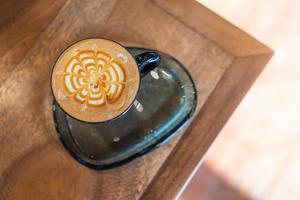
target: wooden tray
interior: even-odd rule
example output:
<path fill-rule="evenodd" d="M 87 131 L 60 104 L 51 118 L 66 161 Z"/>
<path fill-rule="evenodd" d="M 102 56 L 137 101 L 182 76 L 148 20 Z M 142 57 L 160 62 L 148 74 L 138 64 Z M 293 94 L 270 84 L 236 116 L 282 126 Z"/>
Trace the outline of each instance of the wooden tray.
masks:
<path fill-rule="evenodd" d="M 178 195 L 191 174 L 197 169 L 205 153 L 238 104 L 273 54 L 270 49 L 193 0 L 158 0 L 150 1 L 144 0 L 134 1 L 128 0 L 72 1 L 60 0 L 54 1 L 40 0 L 20 1 L 10 0 L 0 6 L 1 17 L 0 22 L 0 60 L 0 111 L 1 115 L 0 122 L 0 199 L 120 199 L 124 200 L 139 199 L 155 200 L 172 199 Z M 105 37 L 132 44 L 160 50 L 172 55 L 185 64 L 195 80 L 198 93 L 198 102 L 197 115 L 189 129 L 175 138 L 166 145 L 143 157 L 120 168 L 101 172 L 93 171 L 77 163 L 64 148 L 59 140 L 54 128 L 51 109 L 53 99 L 50 90 L 50 72 L 55 60 L 65 47 L 74 42 L 89 37 Z"/>

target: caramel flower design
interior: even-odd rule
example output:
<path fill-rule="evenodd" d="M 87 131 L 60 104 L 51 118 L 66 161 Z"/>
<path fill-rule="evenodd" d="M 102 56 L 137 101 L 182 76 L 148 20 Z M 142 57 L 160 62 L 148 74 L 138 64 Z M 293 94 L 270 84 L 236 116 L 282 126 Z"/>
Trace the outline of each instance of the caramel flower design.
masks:
<path fill-rule="evenodd" d="M 125 87 L 125 83 L 126 79 L 125 72 L 123 65 L 119 62 L 113 59 L 108 53 L 100 51 L 94 52 L 96 51 L 88 50 L 86 51 L 79 51 L 78 54 L 70 59 L 65 67 L 64 72 L 63 79 L 65 88 L 68 93 L 73 96 L 74 100 L 79 103 L 92 107 L 98 107 L 114 103 L 121 95 Z"/>

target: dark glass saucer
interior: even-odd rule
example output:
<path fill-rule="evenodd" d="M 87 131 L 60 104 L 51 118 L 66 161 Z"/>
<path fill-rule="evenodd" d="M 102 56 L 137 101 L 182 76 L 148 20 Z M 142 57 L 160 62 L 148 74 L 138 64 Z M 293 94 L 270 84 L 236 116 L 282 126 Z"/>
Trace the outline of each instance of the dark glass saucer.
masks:
<path fill-rule="evenodd" d="M 188 124 L 196 108 L 196 92 L 194 84 L 189 74 L 180 62 L 168 55 L 158 51 L 161 57 L 161 62 L 159 66 L 142 78 L 140 88 L 136 100 L 128 111 L 120 117 L 108 122 L 102 123 L 88 123 L 77 120 L 69 116 L 54 102 L 53 107 L 54 120 L 58 134 L 62 142 L 74 158 L 83 164 L 91 168 L 100 170 L 115 167 L 128 162 L 154 149 L 167 141 L 170 137 L 175 135 L 181 127 Z M 128 49 L 134 56 L 148 50 L 148 49 L 129 47 Z"/>

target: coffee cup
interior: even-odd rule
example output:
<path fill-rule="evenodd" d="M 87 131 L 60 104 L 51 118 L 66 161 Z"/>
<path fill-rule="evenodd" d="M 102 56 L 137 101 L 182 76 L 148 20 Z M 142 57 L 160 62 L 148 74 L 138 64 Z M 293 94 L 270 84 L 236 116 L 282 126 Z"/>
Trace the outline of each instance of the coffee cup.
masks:
<path fill-rule="evenodd" d="M 133 104 L 139 91 L 140 81 L 146 74 L 153 70 L 159 65 L 160 57 L 157 52 L 150 51 L 134 56 L 122 45 L 112 40 L 96 38 L 92 38 L 79 41 L 73 44 L 63 51 L 55 63 L 52 71 L 51 80 L 51 87 L 56 102 L 68 115 L 78 120 L 90 123 L 102 123 L 114 120 L 123 115 Z"/>

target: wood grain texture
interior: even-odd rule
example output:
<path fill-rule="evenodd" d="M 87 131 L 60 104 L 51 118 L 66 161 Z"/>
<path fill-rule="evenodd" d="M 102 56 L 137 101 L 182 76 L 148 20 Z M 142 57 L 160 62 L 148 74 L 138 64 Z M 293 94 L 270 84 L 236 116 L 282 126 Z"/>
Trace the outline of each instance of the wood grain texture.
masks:
<path fill-rule="evenodd" d="M 190 28 L 206 37 L 211 41 L 215 43 L 225 51 L 233 55 L 240 56 L 248 56 L 253 54 L 256 55 L 262 53 L 267 53 L 272 51 L 263 44 L 258 41 L 238 28 L 233 26 L 232 24 L 200 4 L 196 1 L 174 0 L 175 1 L 161 0 L 154 0 L 157 4 L 160 7 L 166 12 L 173 16 L 186 25 Z"/>
<path fill-rule="evenodd" d="M 66 2 L 66 0 L 49 1 L 47 0 L 8 0 L 0 3 L 0 11 L 1 15 L 0 24 L 0 68 L 1 72 L 0 76 L 0 80 L 4 80 L 13 72 L 14 68 L 25 56 L 27 52 L 38 39 L 41 34 L 53 20 L 59 11 L 63 6 Z"/>
<path fill-rule="evenodd" d="M 156 178 L 154 180 L 144 193 L 142 199 L 174 199 L 178 198 L 192 173 L 198 169 L 201 162 L 204 157 L 206 152 L 220 131 L 248 90 L 251 85 L 255 80 L 271 57 L 272 53 L 239 58 L 235 59 L 225 73 L 213 92 L 209 97 L 199 113 L 174 149 L 172 153 L 164 164 L 161 170 L 156 174 Z M 210 112 L 213 110 L 217 112 Z"/>
<path fill-rule="evenodd" d="M 179 197 L 190 176 L 198 169 L 200 164 L 204 157 L 206 152 L 222 128 L 262 70 L 273 55 L 272 50 L 260 43 L 251 37 L 213 13 L 200 5 L 196 6 L 194 1 L 190 1 L 183 6 L 181 0 L 174 1 L 166 3 L 166 1 L 158 0 L 162 8 L 169 12 L 174 16 L 181 17 L 183 22 L 209 39 L 220 46 L 225 51 L 232 55 L 233 59 L 231 63 L 224 72 L 221 78 L 189 128 L 183 136 L 152 182 L 143 194 L 142 199 L 148 200 L 159 199 L 175 199 Z M 193 19 L 199 19 L 198 27 Z M 189 13 L 186 17 L 182 14 Z"/>
<path fill-rule="evenodd" d="M 182 9 L 182 1 L 134 1 L 126 0 L 120 1 L 104 0 L 98 1 L 88 0 L 84 1 L 74 0 L 65 2 L 61 1 L 54 6 L 47 1 L 31 1 L 29 8 L 19 17 L 15 14 L 1 21 L 0 38 L 11 38 L 0 40 L 2 46 L 0 67 L 4 74 L 1 78 L 0 91 L 0 124 L 2 128 L 0 132 L 0 198 L 6 199 L 139 199 L 143 193 L 145 199 L 168 199 L 173 198 L 211 143 L 216 135 L 264 65 L 269 55 L 261 59 L 255 55 L 255 49 L 264 52 L 269 50 L 239 30 L 237 38 L 241 46 L 226 49 L 228 43 L 221 45 L 217 40 L 227 40 L 227 35 L 219 38 L 219 32 L 211 40 L 210 35 L 218 26 L 214 23 L 220 23 L 221 30 L 235 32 L 236 28 L 192 1 L 185 1 L 185 4 L 191 5 L 192 13 Z M 95 172 L 77 163 L 65 150 L 55 133 L 51 110 L 52 96 L 50 90 L 50 75 L 52 66 L 55 60 L 65 47 L 78 40 L 89 37 L 105 37 L 130 44 L 157 49 L 173 55 L 185 64 L 195 80 L 198 93 L 198 103 L 197 112 L 202 111 L 186 134 L 179 134 L 166 145 L 122 167 L 107 171 Z M 18 33 L 26 20 L 41 12 L 31 12 L 34 7 L 52 8 L 48 15 L 52 20 L 36 20 L 35 27 L 45 27 L 31 33 L 25 30 Z M 11 41 L 16 41 L 19 36 L 30 38 L 27 46 L 11 46 Z M 242 60 L 237 59 L 233 49 L 241 53 L 240 48 L 248 51 L 254 56 L 247 56 Z M 178 147 L 164 166 L 155 180 L 151 181 L 180 139 Z M 208 20 L 212 20 L 212 24 L 203 24 L 199 11 L 210 13 Z M 7 36 L 2 29 L 8 30 L 13 18 L 18 19 Z M 189 17 L 183 17 L 184 12 L 189 13 Z M 152 181 L 149 190 L 143 192 Z M 5 68 L 5 63 L 9 63 L 10 68 Z M 194 22 L 193 19 L 199 19 L 199 23 Z M 177 176 L 176 183 L 171 182 Z M 17 57 L 17 62 L 11 57 Z"/>

